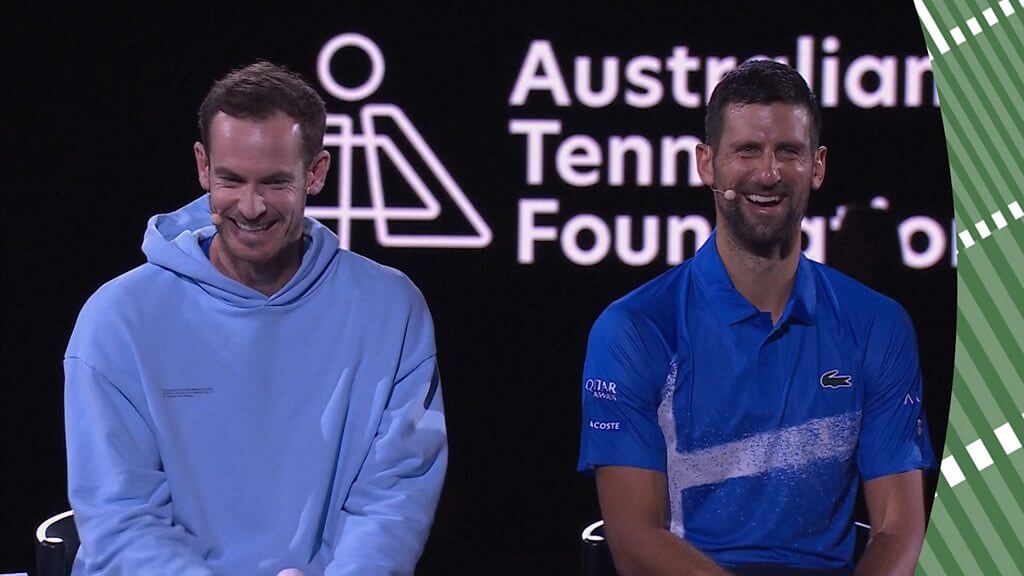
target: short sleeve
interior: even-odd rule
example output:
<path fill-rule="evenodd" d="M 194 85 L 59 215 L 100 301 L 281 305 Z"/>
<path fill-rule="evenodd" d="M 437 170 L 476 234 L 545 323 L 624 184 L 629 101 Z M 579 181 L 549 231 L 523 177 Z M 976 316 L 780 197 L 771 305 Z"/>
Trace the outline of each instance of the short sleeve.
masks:
<path fill-rule="evenodd" d="M 582 381 L 582 420 L 581 445 L 578 470 L 589 473 L 601 465 L 626 466 L 665 471 L 666 465 L 664 437 L 658 424 L 657 409 L 660 392 L 658 378 L 651 373 L 650 366 L 667 365 L 667 361 L 654 363 L 653 359 L 663 354 L 661 339 L 651 332 L 653 328 L 612 306 L 596 322 L 590 334 Z"/>
<path fill-rule="evenodd" d="M 935 465 L 922 403 L 922 379 L 915 336 L 911 322 L 904 310 L 898 306 L 887 321 L 876 324 L 877 333 L 871 335 L 868 343 L 867 358 L 870 379 L 864 402 L 860 440 L 857 457 L 860 474 L 866 480 L 916 469 L 933 469 Z"/>

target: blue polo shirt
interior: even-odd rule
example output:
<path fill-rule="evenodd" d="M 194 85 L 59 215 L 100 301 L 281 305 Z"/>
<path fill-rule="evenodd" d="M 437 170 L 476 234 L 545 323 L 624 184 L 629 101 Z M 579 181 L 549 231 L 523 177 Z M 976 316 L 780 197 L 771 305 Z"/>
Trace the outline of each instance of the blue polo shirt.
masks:
<path fill-rule="evenodd" d="M 714 233 L 695 256 L 608 306 L 591 331 L 583 378 L 583 420 L 579 469 L 586 472 L 603 465 L 638 467 L 666 472 L 672 531 L 723 565 L 774 564 L 826 569 L 851 568 L 854 537 L 852 514 L 859 481 L 935 466 L 921 404 L 922 386 L 912 322 L 899 304 L 832 269 L 801 256 L 792 293 L 780 320 L 773 325 L 770 314 L 758 310 L 734 288 L 716 249 Z"/>

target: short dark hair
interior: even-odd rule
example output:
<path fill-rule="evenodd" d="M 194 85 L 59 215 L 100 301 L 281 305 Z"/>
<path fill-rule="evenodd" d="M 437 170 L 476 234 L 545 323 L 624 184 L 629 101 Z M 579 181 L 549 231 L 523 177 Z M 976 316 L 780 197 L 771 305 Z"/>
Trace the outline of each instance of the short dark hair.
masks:
<path fill-rule="evenodd" d="M 811 143 L 812 148 L 817 146 L 821 130 L 821 117 L 817 99 L 800 74 L 788 65 L 769 60 L 758 59 L 745 62 L 727 73 L 713 91 L 706 110 L 705 125 L 707 143 L 716 146 L 722 134 L 724 110 L 731 104 L 760 104 L 783 103 L 803 106 L 808 110 L 812 123 Z"/>
<path fill-rule="evenodd" d="M 234 70 L 216 82 L 206 96 L 198 112 L 201 141 L 209 153 L 209 127 L 215 115 L 220 112 L 239 119 L 264 120 L 280 111 L 299 122 L 301 132 L 303 157 L 308 165 L 323 148 L 326 113 L 324 102 L 314 89 L 300 76 L 279 65 L 264 61 L 258 61 L 243 68 Z"/>

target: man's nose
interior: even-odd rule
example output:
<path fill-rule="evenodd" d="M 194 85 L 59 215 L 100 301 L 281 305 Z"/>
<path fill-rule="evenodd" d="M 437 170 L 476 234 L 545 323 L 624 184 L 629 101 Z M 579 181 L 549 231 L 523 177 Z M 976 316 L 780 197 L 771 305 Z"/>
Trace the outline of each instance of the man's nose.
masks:
<path fill-rule="evenodd" d="M 758 168 L 759 172 L 758 177 L 759 183 L 767 187 L 773 186 L 781 180 L 780 164 L 775 154 L 769 153 L 765 153 Z"/>
<path fill-rule="evenodd" d="M 239 202 L 239 210 L 243 217 L 251 221 L 256 220 L 266 211 L 266 208 L 263 196 L 254 183 L 246 186 L 242 193 L 242 197 Z"/>

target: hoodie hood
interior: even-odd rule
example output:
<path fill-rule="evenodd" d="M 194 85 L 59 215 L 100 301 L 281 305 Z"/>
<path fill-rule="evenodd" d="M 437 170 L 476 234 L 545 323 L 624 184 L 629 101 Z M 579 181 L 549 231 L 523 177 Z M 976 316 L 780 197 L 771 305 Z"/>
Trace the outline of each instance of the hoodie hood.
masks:
<path fill-rule="evenodd" d="M 171 271 L 194 282 L 211 296 L 231 305 L 243 308 L 286 305 L 296 301 L 317 285 L 319 280 L 332 263 L 339 249 L 339 241 L 336 235 L 317 221 L 305 216 L 303 222 L 303 239 L 306 245 L 301 264 L 294 276 L 276 293 L 269 297 L 256 290 L 225 276 L 210 262 L 201 245 L 202 241 L 215 235 L 217 230 L 211 221 L 208 193 L 176 211 L 153 216 L 148 222 L 142 246 L 148 262 Z"/>

